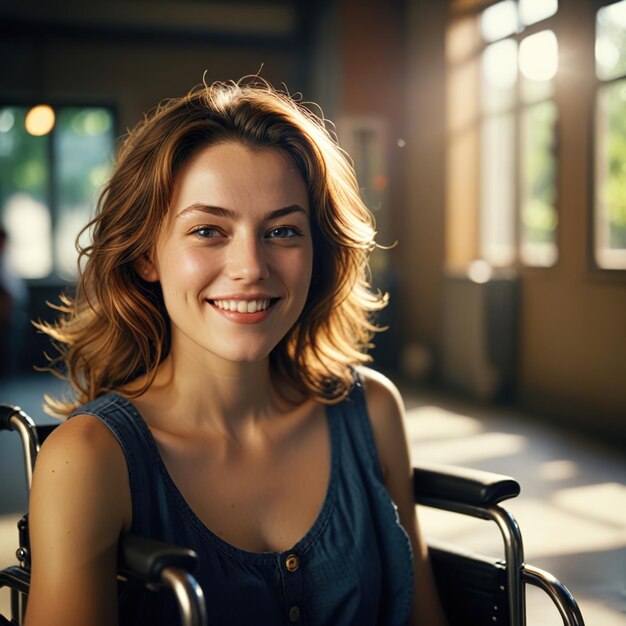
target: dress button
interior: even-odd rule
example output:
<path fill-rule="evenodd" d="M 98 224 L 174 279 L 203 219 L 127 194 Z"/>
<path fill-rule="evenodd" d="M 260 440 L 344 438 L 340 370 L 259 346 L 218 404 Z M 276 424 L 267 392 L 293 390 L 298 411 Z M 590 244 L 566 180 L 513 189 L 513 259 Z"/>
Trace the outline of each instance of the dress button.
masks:
<path fill-rule="evenodd" d="M 289 572 L 295 572 L 299 567 L 299 561 L 298 557 L 294 554 L 290 554 L 287 558 L 285 563 L 286 567 Z"/>
<path fill-rule="evenodd" d="M 289 610 L 289 615 L 288 613 L 289 620 L 290 622 L 295 623 L 299 621 L 300 615 L 300 610 L 298 606 L 294 605 Z"/>

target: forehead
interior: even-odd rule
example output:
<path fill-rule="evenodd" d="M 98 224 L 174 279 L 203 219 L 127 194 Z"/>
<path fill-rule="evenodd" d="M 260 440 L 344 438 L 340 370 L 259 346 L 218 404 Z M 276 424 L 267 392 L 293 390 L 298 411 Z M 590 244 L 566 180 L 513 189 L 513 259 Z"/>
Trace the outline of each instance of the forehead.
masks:
<path fill-rule="evenodd" d="M 308 210 L 308 194 L 305 182 L 288 154 L 280 149 L 248 147 L 236 142 L 228 142 L 202 148 L 182 167 L 176 178 L 171 206 L 175 214 L 194 203 L 202 203 L 234 210 L 272 210 L 285 206 L 297 204 Z"/>

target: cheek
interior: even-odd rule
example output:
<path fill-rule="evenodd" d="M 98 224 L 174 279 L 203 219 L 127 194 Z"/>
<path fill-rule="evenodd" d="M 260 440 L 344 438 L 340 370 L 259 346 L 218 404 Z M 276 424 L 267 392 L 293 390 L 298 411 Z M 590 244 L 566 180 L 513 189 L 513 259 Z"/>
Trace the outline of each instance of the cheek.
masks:
<path fill-rule="evenodd" d="M 301 285 L 303 291 L 308 292 L 311 280 L 313 264 L 313 258 L 312 247 L 302 250 L 297 260 L 289 264 L 288 269 L 291 279 Z"/>
<path fill-rule="evenodd" d="M 210 266 L 215 264 L 209 263 L 205 255 L 200 254 L 196 251 L 177 250 L 169 252 L 160 265 L 160 275 L 163 286 L 168 288 L 168 290 L 173 292 L 182 291 L 186 288 L 205 283 L 210 271 Z"/>

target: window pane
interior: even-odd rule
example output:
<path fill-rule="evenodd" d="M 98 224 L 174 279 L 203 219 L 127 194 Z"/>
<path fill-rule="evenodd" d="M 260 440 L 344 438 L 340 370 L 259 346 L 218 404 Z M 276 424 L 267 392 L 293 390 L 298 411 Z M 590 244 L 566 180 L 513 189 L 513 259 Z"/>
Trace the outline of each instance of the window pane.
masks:
<path fill-rule="evenodd" d="M 75 277 L 77 256 L 75 246 L 75 240 L 80 230 L 88 221 L 93 211 L 100 188 L 109 174 L 113 143 L 113 121 L 111 112 L 102 108 L 68 108 L 59 111 L 55 147 L 55 154 L 57 165 L 56 187 L 58 195 L 57 218 L 55 226 L 55 262 L 58 273 L 65 278 Z"/>
<path fill-rule="evenodd" d="M 545 30 L 526 37 L 520 42 L 519 53 L 519 67 L 522 80 L 521 85 L 522 97 L 525 102 L 533 102 L 550 97 L 553 93 L 553 80 L 558 68 L 558 46 L 557 39 L 553 31 Z"/>
<path fill-rule="evenodd" d="M 552 266 L 557 260 L 556 236 L 557 219 L 556 206 L 556 156 L 555 152 L 557 111 L 554 103 L 549 101 L 534 106 L 524 111 L 522 119 L 521 190 L 521 259 L 525 264 L 533 266 Z"/>
<path fill-rule="evenodd" d="M 596 38 L 595 51 L 597 76 L 603 80 L 607 80 L 625 75 L 626 71 L 626 0 L 606 6 L 598 11 L 596 21 Z"/>
<path fill-rule="evenodd" d="M 481 256 L 494 265 L 508 265 L 514 261 L 515 253 L 514 209 L 514 119 L 512 113 L 491 118 L 483 122 L 481 137 L 481 211 L 480 238 Z"/>
<path fill-rule="evenodd" d="M 515 101 L 515 90 L 518 64 L 517 57 L 517 43 L 511 39 L 507 39 L 489 46 L 484 50 L 481 61 L 482 90 L 481 88 L 483 107 L 485 111 L 496 111 L 505 108 L 512 107 Z"/>
<path fill-rule="evenodd" d="M 8 245 L 8 264 L 23 278 L 40 278 L 48 275 L 52 269 L 52 256 L 50 238 L 51 227 L 48 204 L 49 172 L 48 154 L 50 135 L 32 136 L 25 130 L 25 120 L 28 109 L 23 107 L 7 107 L 0 109 L 0 216 L 9 236 Z"/>
<path fill-rule="evenodd" d="M 596 129 L 596 141 L 595 156 L 596 164 L 595 187 L 595 255 L 598 265 L 605 268 L 626 269 L 626 80 L 621 80 L 601 88 L 598 94 Z"/>
<path fill-rule="evenodd" d="M 529 25 L 554 15 L 558 9 L 558 0 L 519 0 L 520 19 L 524 25 Z"/>
<path fill-rule="evenodd" d="M 483 11 L 481 15 L 481 31 L 484 39 L 488 42 L 494 41 L 510 35 L 516 32 L 518 27 L 518 17 L 516 4 L 514 0 L 504 0 L 493 5 Z"/>

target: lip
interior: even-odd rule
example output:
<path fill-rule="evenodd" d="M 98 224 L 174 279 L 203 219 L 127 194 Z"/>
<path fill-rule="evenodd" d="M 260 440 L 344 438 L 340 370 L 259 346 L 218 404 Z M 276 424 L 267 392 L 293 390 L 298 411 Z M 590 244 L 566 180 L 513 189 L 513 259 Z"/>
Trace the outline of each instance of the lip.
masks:
<path fill-rule="evenodd" d="M 207 301 L 213 310 L 229 321 L 239 324 L 256 324 L 262 322 L 268 318 L 272 313 L 276 304 L 281 299 L 276 297 L 262 296 L 252 296 L 248 295 L 244 297 L 240 296 L 232 296 L 228 297 L 207 299 Z M 252 313 L 242 313 L 225 309 L 221 309 L 214 304 L 214 300 L 241 300 L 246 301 L 259 300 L 261 299 L 267 299 L 271 301 L 269 307 L 263 310 Z"/>
<path fill-rule="evenodd" d="M 258 293 L 246 293 L 232 294 L 217 296 L 213 296 L 209 298 L 205 299 L 209 301 L 220 300 L 237 300 L 250 301 L 254 300 L 267 299 L 274 300 L 278 298 L 278 296 L 260 292 Z"/>

